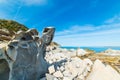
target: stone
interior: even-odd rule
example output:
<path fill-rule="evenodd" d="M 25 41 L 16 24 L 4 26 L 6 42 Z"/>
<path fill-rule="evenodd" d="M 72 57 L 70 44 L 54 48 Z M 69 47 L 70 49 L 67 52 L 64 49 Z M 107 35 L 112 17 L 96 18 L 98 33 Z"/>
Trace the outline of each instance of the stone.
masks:
<path fill-rule="evenodd" d="M 63 80 L 72 80 L 67 77 L 63 77 Z"/>
<path fill-rule="evenodd" d="M 120 78 L 120 74 L 118 73 L 116 72 L 118 71 L 116 71 L 110 66 L 109 65 L 105 66 L 100 60 L 96 60 L 94 63 L 91 73 L 89 74 L 86 80 L 97 80 L 95 79 L 100 80 L 119 80 Z"/>
<path fill-rule="evenodd" d="M 44 58 L 45 56 L 46 46 L 48 46 L 52 40 L 53 38 L 55 29 L 51 27 L 52 28 L 48 27 L 50 28 L 46 28 L 43 30 L 43 34 L 41 38 L 40 38 L 36 29 L 32 29 L 27 31 L 23 31 L 16 34 L 10 42 L 9 40 L 9 42 L 5 47 L 4 51 L 1 51 L 1 47 L 0 50 L 0 54 L 1 54 L 5 55 L 3 57 L 2 55 L 0 59 L 4 59 L 8 64 L 9 65 L 6 65 L 9 71 L 5 74 L 9 74 L 9 76 L 6 75 L 5 77 L 9 78 L 9 80 L 38 80 L 45 75 L 45 74 L 48 70 L 48 64 Z M 3 79 L 1 78 L 3 80 L 5 79 L 3 77 Z M 0 75 L 1 77 L 1 73 Z"/>
<path fill-rule="evenodd" d="M 61 70 L 63 72 L 65 69 L 62 65 L 60 68 L 60 72 Z"/>
<path fill-rule="evenodd" d="M 53 64 L 52 66 L 49 67 L 48 70 L 50 74 L 51 74 L 55 72 L 55 68 Z"/>
<path fill-rule="evenodd" d="M 60 80 L 56 78 L 55 78 L 52 80 Z"/>
<path fill-rule="evenodd" d="M 87 54 L 87 52 L 83 49 L 77 49 L 76 52 L 77 56 L 83 56 Z"/>
<path fill-rule="evenodd" d="M 56 77 L 61 77 L 59 78 L 63 77 L 63 73 L 62 75 L 61 71 L 56 71 L 53 75 Z"/>
<path fill-rule="evenodd" d="M 46 80 L 54 80 L 55 76 L 54 76 L 50 74 L 46 74 Z"/>
<path fill-rule="evenodd" d="M 71 76 L 71 72 L 70 74 L 69 70 L 65 70 L 63 73 L 64 76 L 66 77 L 70 77 Z"/>
<path fill-rule="evenodd" d="M 46 77 L 44 77 L 39 80 L 46 80 Z"/>
<path fill-rule="evenodd" d="M 85 79 L 84 75 L 81 75 L 77 77 L 79 78 L 77 79 L 81 80 L 85 80 Z"/>
<path fill-rule="evenodd" d="M 7 44 L 5 43 L 1 43 L 0 46 L 0 59 L 4 59 L 8 57 L 6 55 L 5 52 L 5 48 Z"/>

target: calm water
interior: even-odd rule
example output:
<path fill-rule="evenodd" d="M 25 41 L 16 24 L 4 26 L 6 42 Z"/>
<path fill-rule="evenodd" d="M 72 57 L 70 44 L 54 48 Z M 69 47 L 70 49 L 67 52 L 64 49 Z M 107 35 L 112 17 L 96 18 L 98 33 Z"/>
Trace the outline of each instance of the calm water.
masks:
<path fill-rule="evenodd" d="M 119 50 L 120 50 L 120 47 L 63 47 L 61 48 L 71 49 L 75 49 L 79 48 L 86 49 L 94 50 L 95 52 L 99 52 L 104 51 L 110 48 L 110 49 Z"/>

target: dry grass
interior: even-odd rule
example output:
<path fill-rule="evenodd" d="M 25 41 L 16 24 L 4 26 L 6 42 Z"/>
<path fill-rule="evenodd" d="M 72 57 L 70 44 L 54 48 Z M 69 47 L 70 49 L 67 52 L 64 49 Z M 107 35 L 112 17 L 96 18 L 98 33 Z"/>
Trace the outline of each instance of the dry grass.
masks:
<path fill-rule="evenodd" d="M 101 60 L 104 64 L 109 64 L 110 65 L 120 73 L 120 56 L 110 56 L 102 54 L 92 54 L 94 55 L 90 55 L 87 57 L 93 61 L 95 61 L 97 59 Z"/>
<path fill-rule="evenodd" d="M 89 51 L 88 49 L 88 54 L 80 57 L 78 58 L 85 59 L 83 58 L 88 58 L 92 60 L 93 62 L 97 59 L 101 60 L 104 64 L 108 64 L 112 66 L 116 71 L 120 73 L 120 56 L 113 56 L 102 54 L 104 53 L 97 54 L 93 51 Z"/>

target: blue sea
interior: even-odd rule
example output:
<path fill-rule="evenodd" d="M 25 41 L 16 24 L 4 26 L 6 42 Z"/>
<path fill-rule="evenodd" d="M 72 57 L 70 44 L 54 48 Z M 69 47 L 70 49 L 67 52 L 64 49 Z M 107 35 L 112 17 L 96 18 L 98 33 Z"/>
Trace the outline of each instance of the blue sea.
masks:
<path fill-rule="evenodd" d="M 96 52 L 100 52 L 104 51 L 108 49 L 120 50 L 120 47 L 63 47 L 61 48 L 72 49 L 78 49 L 76 48 L 87 49 L 94 50 Z"/>

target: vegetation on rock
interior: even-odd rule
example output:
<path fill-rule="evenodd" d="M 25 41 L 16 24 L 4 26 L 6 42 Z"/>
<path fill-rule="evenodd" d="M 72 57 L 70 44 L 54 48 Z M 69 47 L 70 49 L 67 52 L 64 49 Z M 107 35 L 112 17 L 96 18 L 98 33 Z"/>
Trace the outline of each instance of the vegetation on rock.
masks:
<path fill-rule="evenodd" d="M 11 38 L 16 32 L 22 30 L 20 31 L 25 31 L 29 29 L 25 26 L 15 21 L 9 20 L 0 19 L 0 41 L 5 41 L 3 40 L 8 41 L 11 39 Z"/>

